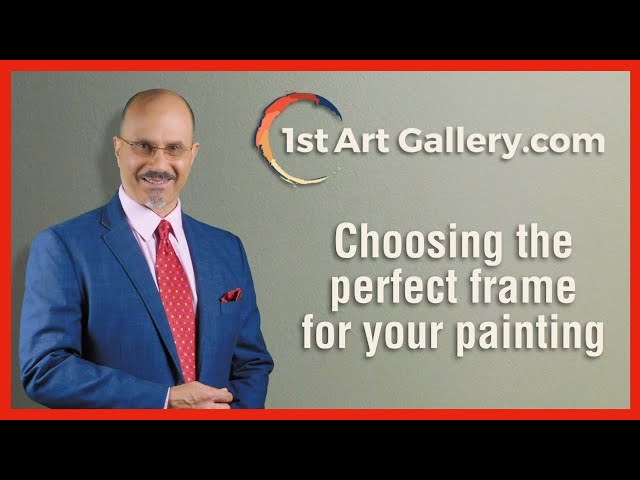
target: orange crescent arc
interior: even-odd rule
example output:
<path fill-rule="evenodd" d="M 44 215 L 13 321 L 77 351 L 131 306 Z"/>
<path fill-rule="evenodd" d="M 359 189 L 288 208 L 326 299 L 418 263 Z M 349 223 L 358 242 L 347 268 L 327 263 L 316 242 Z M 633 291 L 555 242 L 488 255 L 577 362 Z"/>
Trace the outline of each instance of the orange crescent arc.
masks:
<path fill-rule="evenodd" d="M 342 120 L 341 114 L 333 104 L 325 98 L 315 94 L 294 92 L 280 97 L 270 104 L 264 111 L 256 132 L 255 140 L 255 144 L 269 164 L 280 174 L 281 178 L 289 183 L 296 185 L 301 185 L 316 184 L 324 181 L 327 177 L 322 177 L 314 179 L 304 179 L 296 177 L 285 172 L 277 162 L 274 156 L 270 145 L 269 136 L 269 130 L 275 119 L 291 104 L 300 101 L 308 101 L 312 102 L 316 105 L 323 106 L 330 110 Z"/>

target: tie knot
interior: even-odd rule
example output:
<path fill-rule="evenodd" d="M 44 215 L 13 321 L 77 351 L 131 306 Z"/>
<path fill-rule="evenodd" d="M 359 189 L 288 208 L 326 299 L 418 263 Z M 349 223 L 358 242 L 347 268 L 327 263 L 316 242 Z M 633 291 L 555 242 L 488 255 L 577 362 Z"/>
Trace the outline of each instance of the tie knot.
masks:
<path fill-rule="evenodd" d="M 167 239 L 170 232 L 172 228 L 171 223 L 165 219 L 161 220 L 157 228 L 157 230 L 159 237 L 160 242 L 161 242 Z"/>

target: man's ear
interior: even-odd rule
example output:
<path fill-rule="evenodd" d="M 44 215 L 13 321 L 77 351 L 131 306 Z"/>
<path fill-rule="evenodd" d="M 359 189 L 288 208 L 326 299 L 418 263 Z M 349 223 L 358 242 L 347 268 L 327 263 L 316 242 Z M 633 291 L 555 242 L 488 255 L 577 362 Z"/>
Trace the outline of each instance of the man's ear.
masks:
<path fill-rule="evenodd" d="M 120 167 L 120 151 L 122 148 L 122 143 L 118 137 L 113 137 L 113 150 L 116 155 L 116 162 L 118 163 L 118 167 Z"/>
<path fill-rule="evenodd" d="M 199 149 L 199 143 L 194 143 L 192 149 L 192 155 L 191 164 L 192 166 Z"/>

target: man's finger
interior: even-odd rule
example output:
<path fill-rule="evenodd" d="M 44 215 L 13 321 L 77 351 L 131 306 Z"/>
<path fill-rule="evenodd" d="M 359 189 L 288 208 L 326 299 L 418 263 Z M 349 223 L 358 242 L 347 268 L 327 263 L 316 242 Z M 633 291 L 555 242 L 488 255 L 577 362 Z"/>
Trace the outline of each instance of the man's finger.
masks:
<path fill-rule="evenodd" d="M 228 403 L 233 400 L 233 396 L 226 388 L 218 389 L 214 388 L 210 397 L 214 402 L 221 402 Z"/>
<path fill-rule="evenodd" d="M 219 391 L 217 395 L 212 399 L 216 402 L 225 403 L 229 403 L 233 400 L 233 396 L 230 392 L 226 391 L 226 392 Z"/>

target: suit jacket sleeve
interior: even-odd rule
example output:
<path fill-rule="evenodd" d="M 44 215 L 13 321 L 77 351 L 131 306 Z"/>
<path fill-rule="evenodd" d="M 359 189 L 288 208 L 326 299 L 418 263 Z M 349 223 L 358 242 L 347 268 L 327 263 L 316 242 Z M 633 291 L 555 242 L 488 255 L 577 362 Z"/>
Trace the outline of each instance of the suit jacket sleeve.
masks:
<path fill-rule="evenodd" d="M 32 244 L 26 271 L 26 286 L 22 310 L 19 349 L 21 377 L 26 391 L 30 398 L 46 406 L 61 408 L 163 408 L 169 385 L 162 385 L 141 379 L 119 370 L 96 364 L 82 358 L 82 332 L 86 306 L 83 300 L 83 288 L 66 245 L 53 229 L 47 229 L 36 236 Z"/>
<path fill-rule="evenodd" d="M 234 348 L 230 376 L 230 390 L 234 396 L 234 402 L 231 404 L 232 408 L 264 408 L 268 382 L 268 377 L 274 366 L 273 360 L 267 350 L 260 326 L 260 316 L 256 300 L 256 295 L 250 269 L 242 242 L 237 238 L 242 260 L 242 281 L 243 297 L 240 301 L 243 307 L 241 320 L 243 324 Z"/>

